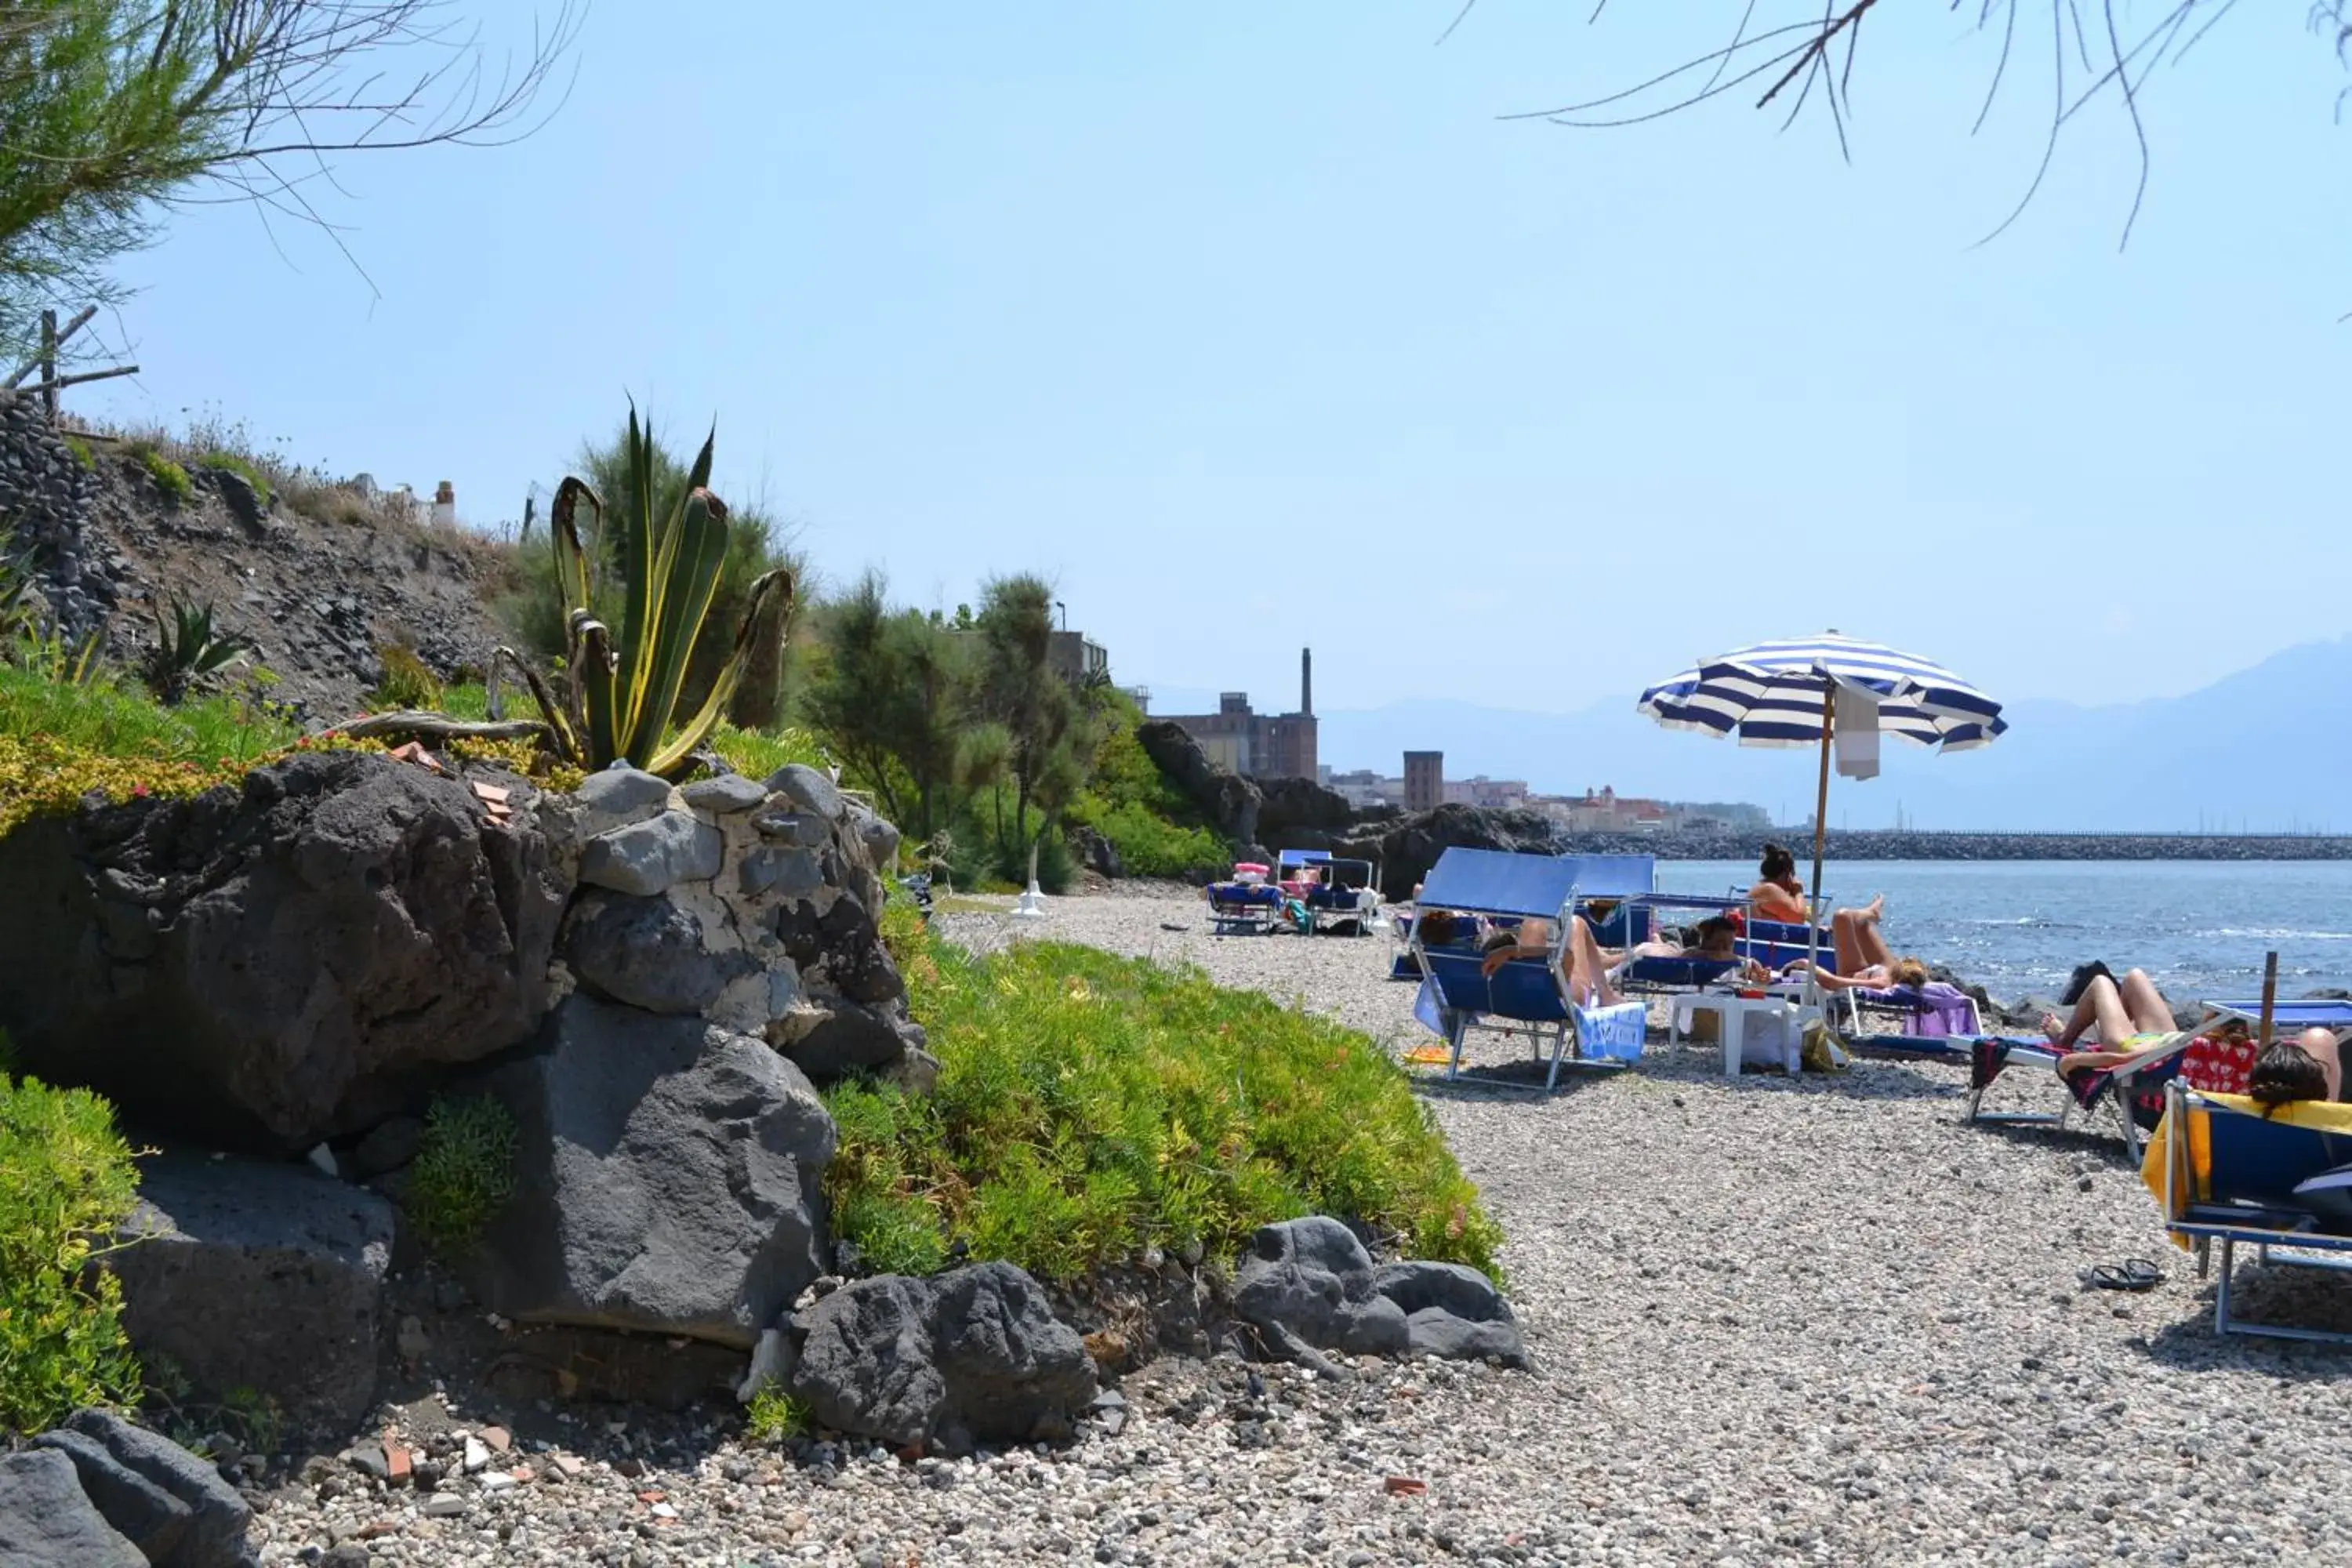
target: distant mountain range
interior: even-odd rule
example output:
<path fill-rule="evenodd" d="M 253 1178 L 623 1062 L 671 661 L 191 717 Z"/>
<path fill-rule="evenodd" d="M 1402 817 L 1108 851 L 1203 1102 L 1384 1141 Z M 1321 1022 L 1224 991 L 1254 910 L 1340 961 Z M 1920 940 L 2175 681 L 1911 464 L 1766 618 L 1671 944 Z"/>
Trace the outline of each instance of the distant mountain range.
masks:
<path fill-rule="evenodd" d="M 1829 817 L 1832 826 L 1895 826 L 1955 830 L 2352 831 L 2352 638 L 2298 646 L 2185 696 L 2108 707 L 2027 700 L 2007 708 L 2011 731 L 1988 748 L 1945 757 L 1889 739 L 1883 775 L 1866 782 L 1832 778 Z M 1404 749 L 1444 750 L 1447 777 L 1524 778 L 1540 793 L 1575 793 L 1611 784 L 1622 795 L 1675 800 L 1749 800 L 1788 823 L 1809 816 L 1817 776 L 1811 752 L 1755 748 L 1661 729 L 1634 711 L 1632 696 L 1567 715 L 1522 712 L 1449 700 L 1416 700 L 1320 715 L 1318 752 L 1329 766 L 1399 772 Z"/>

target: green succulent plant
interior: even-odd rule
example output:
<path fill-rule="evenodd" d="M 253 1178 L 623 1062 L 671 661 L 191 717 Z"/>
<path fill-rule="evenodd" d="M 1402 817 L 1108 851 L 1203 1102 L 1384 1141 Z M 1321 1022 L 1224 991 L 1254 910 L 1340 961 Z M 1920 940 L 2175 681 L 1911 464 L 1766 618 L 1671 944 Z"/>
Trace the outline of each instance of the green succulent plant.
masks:
<path fill-rule="evenodd" d="M 226 668 L 256 651 L 252 643 L 239 636 L 222 631 L 216 626 L 215 607 L 210 602 L 192 605 L 174 597 L 170 602 L 170 617 L 157 611 L 158 645 L 150 655 L 146 675 L 150 688 L 166 705 L 179 702 L 194 683 Z"/>
<path fill-rule="evenodd" d="M 551 510 L 550 534 L 570 633 L 560 695 L 508 648 L 499 655 L 523 669 L 561 755 L 583 769 L 597 770 L 619 761 L 666 777 L 682 775 L 724 711 L 744 669 L 754 633 L 774 597 L 793 592 L 789 571 L 772 570 L 753 583 L 729 655 L 701 708 L 679 722 L 676 711 L 693 651 L 706 628 L 729 539 L 728 509 L 708 488 L 716 434 L 706 439 L 681 490 L 670 498 L 659 497 L 653 437 L 631 409 L 627 435 L 627 492 L 612 512 L 586 482 L 573 476 L 561 482 Z M 600 562 L 618 563 L 624 579 L 624 607 L 618 637 L 595 614 Z M 579 524 L 583 505 L 592 521 L 585 542 Z"/>

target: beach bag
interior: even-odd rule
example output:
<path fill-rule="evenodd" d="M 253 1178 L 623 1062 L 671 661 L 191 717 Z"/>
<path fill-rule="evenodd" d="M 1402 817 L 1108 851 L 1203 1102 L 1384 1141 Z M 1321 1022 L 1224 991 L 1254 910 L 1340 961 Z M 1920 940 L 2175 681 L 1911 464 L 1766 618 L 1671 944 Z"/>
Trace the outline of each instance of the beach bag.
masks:
<path fill-rule="evenodd" d="M 1804 1028 L 1801 1054 L 1801 1066 L 1805 1071 L 1818 1073 L 1843 1073 L 1851 1068 L 1852 1059 L 1822 1022 L 1816 1020 L 1808 1023 Z"/>

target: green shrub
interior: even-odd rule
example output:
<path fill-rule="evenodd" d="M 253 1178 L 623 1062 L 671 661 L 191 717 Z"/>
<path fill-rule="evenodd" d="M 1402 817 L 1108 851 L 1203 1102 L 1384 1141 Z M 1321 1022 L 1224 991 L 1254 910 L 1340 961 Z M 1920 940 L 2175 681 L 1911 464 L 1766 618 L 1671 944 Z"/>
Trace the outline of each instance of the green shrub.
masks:
<path fill-rule="evenodd" d="M 1073 826 L 1090 827 L 1108 841 L 1119 856 L 1123 875 L 1132 878 L 1185 879 L 1199 871 L 1222 869 L 1233 858 L 1223 839 L 1207 828 L 1181 826 L 1139 801 L 1111 804 L 1091 791 L 1078 795 L 1068 814 Z"/>
<path fill-rule="evenodd" d="M 413 648 L 394 642 L 379 646 L 378 656 L 383 670 L 382 678 L 369 698 L 372 710 L 417 710 L 432 711 L 441 707 L 444 695 L 441 682 Z"/>
<path fill-rule="evenodd" d="M 977 1259 L 1007 1258 L 1047 1279 L 1067 1281 L 1151 1245 L 1232 1257 L 1259 1224 L 1314 1212 L 1354 1219 L 1394 1236 L 1406 1254 L 1493 1268 L 1500 1237 L 1401 1068 L 1366 1036 L 1252 994 L 1218 989 L 1196 970 L 1175 971 L 1070 945 L 1024 942 L 980 961 L 935 941 L 904 966 L 913 1008 L 941 1063 L 938 1092 L 928 1100 L 874 1083 L 845 1082 L 826 1097 L 841 1137 L 826 1178 L 838 1232 L 858 1244 L 876 1268 L 922 1274 L 942 1267 L 956 1239 Z"/>
<path fill-rule="evenodd" d="M 476 1243 L 483 1227 L 513 1194 L 516 1128 L 510 1112 L 488 1095 L 438 1098 L 430 1106 L 404 1196 L 405 1215 L 429 1245 L 446 1254 L 460 1254 Z"/>
<path fill-rule="evenodd" d="M 174 506 L 187 506 L 194 500 L 194 489 L 191 478 L 180 464 L 152 446 L 142 446 L 131 448 L 141 466 Z"/>
<path fill-rule="evenodd" d="M 226 696 L 202 697 L 168 708 L 143 690 L 101 679 L 85 682 L 54 679 L 49 672 L 0 664 L 0 833 L 31 816 L 69 812 L 86 794 L 120 801 L 142 795 L 183 797 L 241 778 L 251 767 L 298 746 L 321 743 L 304 740 L 299 728 L 254 702 Z"/>
<path fill-rule="evenodd" d="M 264 506 L 268 505 L 273 494 L 270 479 L 258 465 L 247 457 L 236 452 L 219 449 L 211 449 L 203 452 L 195 460 L 196 467 L 231 471 L 246 480 Z"/>
<path fill-rule="evenodd" d="M 1066 815 L 1071 826 L 1092 827 L 1117 849 L 1126 876 L 1143 878 L 1183 878 L 1198 870 L 1221 868 L 1230 861 L 1229 847 L 1207 824 L 1196 806 L 1167 780 L 1135 737 L 1141 716 L 1128 706 L 1095 749 L 1091 784 L 1075 798 Z"/>
<path fill-rule="evenodd" d="M 67 432 L 62 437 L 63 443 L 69 453 L 82 468 L 88 470 L 95 470 L 96 459 L 89 442 L 79 435 Z"/>
<path fill-rule="evenodd" d="M 745 1436 L 751 1442 L 761 1444 L 778 1444 L 807 1434 L 813 1422 L 812 1406 L 772 1382 L 763 1384 L 754 1394 L 745 1412 Z"/>
<path fill-rule="evenodd" d="M 114 1129 L 110 1107 L 85 1089 L 62 1090 L 0 1073 L 0 1432 L 37 1433 L 82 1405 L 131 1405 L 139 1396 L 139 1373 L 120 1321 L 120 1285 L 110 1271 L 89 1267 L 97 1246 L 128 1215 L 135 1200 L 136 1176 L 130 1150 Z"/>

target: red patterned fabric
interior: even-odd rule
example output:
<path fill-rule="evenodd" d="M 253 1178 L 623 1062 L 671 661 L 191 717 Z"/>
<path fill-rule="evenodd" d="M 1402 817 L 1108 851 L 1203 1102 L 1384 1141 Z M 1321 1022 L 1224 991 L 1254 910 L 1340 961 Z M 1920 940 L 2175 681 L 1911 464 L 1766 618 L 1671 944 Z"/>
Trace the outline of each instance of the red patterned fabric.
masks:
<path fill-rule="evenodd" d="M 2200 1037 L 2193 1040 L 2183 1052 L 2181 1079 L 2190 1087 L 2205 1092 L 2245 1094 L 2257 1052 L 2252 1040 L 2213 1039 Z"/>

